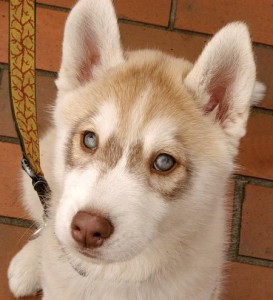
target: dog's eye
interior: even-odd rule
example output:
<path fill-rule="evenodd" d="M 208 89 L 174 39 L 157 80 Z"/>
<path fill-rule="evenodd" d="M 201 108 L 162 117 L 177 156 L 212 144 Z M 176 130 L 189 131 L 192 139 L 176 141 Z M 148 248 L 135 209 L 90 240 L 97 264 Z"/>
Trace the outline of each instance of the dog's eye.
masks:
<path fill-rule="evenodd" d="M 83 136 L 83 142 L 84 146 L 92 150 L 96 150 L 97 146 L 97 138 L 95 133 L 93 132 L 88 132 L 90 131 L 86 132 L 85 132 Z"/>
<path fill-rule="evenodd" d="M 166 172 L 170 170 L 174 167 L 175 163 L 176 163 L 174 158 L 170 155 L 166 154 L 159 154 L 155 160 L 153 165 L 156 170 L 162 172 Z"/>

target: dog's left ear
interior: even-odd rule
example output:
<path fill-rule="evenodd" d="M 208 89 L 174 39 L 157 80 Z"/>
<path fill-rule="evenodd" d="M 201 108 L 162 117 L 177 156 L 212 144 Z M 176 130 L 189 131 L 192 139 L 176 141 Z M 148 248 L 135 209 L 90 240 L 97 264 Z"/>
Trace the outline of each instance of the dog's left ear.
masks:
<path fill-rule="evenodd" d="M 59 92 L 66 92 L 76 88 L 95 78 L 98 72 L 108 69 L 124 61 L 117 20 L 113 5 L 111 0 L 80 0 L 73 8 L 68 17 L 65 27 L 63 45 L 62 60 L 58 78 L 56 82 Z"/>
<path fill-rule="evenodd" d="M 206 46 L 194 66 L 185 79 L 185 84 L 196 96 L 202 107 L 204 113 L 220 124 L 233 145 L 237 147 L 239 140 L 245 133 L 245 129 L 250 107 L 252 103 L 256 77 L 256 71 L 251 42 L 247 27 L 244 23 L 236 22 L 228 25 L 219 31 Z M 259 84 L 260 91 L 256 91 L 255 99 L 263 97 L 264 86 Z M 257 92 L 261 92 L 259 96 Z"/>

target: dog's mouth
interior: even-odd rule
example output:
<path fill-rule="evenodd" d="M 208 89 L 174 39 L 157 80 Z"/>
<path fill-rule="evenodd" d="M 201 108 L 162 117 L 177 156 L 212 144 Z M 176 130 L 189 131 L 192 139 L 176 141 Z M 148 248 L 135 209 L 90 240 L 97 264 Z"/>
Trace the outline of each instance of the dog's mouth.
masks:
<path fill-rule="evenodd" d="M 65 259 L 78 274 L 85 277 L 88 276 L 87 265 L 86 263 L 90 262 L 98 264 L 103 264 L 104 261 L 101 255 L 98 250 L 91 250 L 87 248 L 68 247 L 64 245 L 57 239 L 58 243 L 63 254 L 61 259 Z"/>
<path fill-rule="evenodd" d="M 71 248 L 67 248 L 64 250 L 67 254 L 68 252 L 70 256 L 76 257 L 86 262 L 90 262 L 99 264 L 103 262 L 103 258 L 100 252 L 97 250 L 86 248 L 73 247 Z"/>
<path fill-rule="evenodd" d="M 99 253 L 96 252 L 96 254 L 93 250 L 91 253 L 90 249 L 83 248 L 81 249 L 76 249 L 77 252 L 78 250 L 78 252 L 86 257 L 94 259 L 100 259 L 100 257 Z"/>

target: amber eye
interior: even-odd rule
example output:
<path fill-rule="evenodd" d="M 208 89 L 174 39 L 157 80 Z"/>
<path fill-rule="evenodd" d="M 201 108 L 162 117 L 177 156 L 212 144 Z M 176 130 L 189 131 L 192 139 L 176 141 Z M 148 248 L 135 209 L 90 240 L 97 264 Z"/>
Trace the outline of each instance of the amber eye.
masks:
<path fill-rule="evenodd" d="M 97 148 L 97 137 L 95 133 L 93 132 L 88 131 L 83 134 L 83 142 L 84 146 L 92 150 L 96 150 Z"/>
<path fill-rule="evenodd" d="M 154 169 L 155 169 L 160 172 L 166 172 L 172 169 L 174 166 L 176 162 L 174 158 L 170 155 L 166 154 L 162 153 L 164 154 L 159 154 L 155 160 L 153 164 Z"/>

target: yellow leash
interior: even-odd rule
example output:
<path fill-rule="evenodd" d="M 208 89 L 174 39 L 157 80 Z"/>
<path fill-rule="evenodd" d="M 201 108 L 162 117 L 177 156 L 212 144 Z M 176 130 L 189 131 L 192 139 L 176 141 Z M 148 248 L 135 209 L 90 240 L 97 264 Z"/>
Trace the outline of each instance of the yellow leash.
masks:
<path fill-rule="evenodd" d="M 35 0 L 10 0 L 9 8 L 9 57 L 10 79 L 10 95 L 13 118 L 23 154 L 22 165 L 23 169 L 28 173 L 32 180 L 33 185 L 38 194 L 46 214 L 49 189 L 40 166 L 40 158 L 38 132 L 37 124 L 35 78 Z"/>

